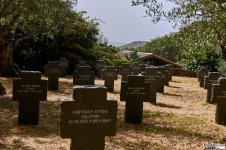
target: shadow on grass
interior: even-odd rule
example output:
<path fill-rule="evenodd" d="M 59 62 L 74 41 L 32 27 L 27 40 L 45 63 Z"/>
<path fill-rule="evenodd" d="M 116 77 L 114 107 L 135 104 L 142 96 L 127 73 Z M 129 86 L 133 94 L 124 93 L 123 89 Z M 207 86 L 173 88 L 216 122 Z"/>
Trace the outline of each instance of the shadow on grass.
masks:
<path fill-rule="evenodd" d="M 162 93 L 163 95 L 174 96 L 181 97 L 183 95 L 176 94 L 166 93 Z"/>
<path fill-rule="evenodd" d="M 180 87 L 168 85 L 167 87 L 174 88 L 180 88 Z"/>
<path fill-rule="evenodd" d="M 21 125 L 19 126 L 17 122 L 18 116 L 18 101 L 14 101 L 9 97 L 0 97 L 0 116 L 1 114 L 0 123 L 0 140 L 1 138 L 10 137 L 16 135 L 32 137 L 45 137 L 51 135 L 57 135 L 59 134 L 59 130 L 60 110 L 60 102 L 52 102 L 48 101 L 44 102 L 40 102 L 39 119 L 39 125 Z"/>
<path fill-rule="evenodd" d="M 180 106 L 176 106 L 168 104 L 160 103 L 151 103 L 156 106 L 170 108 L 177 109 L 181 109 L 181 107 Z"/>
<path fill-rule="evenodd" d="M 202 121 L 195 123 L 187 125 L 186 122 L 181 121 L 181 117 L 176 118 L 179 120 L 172 120 L 178 125 L 174 125 L 174 122 L 172 122 L 171 114 L 164 113 L 160 112 L 151 112 L 151 114 L 148 110 L 148 115 L 143 114 L 143 122 L 140 124 L 132 124 L 124 123 L 124 118 L 118 118 L 118 123 L 117 121 L 118 128 L 118 132 L 135 133 L 135 132 L 139 134 L 155 134 L 159 135 L 160 134 L 163 136 L 168 138 L 173 137 L 177 137 L 177 138 L 181 137 L 191 139 L 207 140 L 207 141 L 211 140 L 215 140 L 214 135 L 213 136 L 202 134 L 202 129 L 198 130 L 196 129 L 192 130 L 187 127 L 188 126 L 197 125 L 202 124 Z M 119 110 L 120 113 L 123 110 Z"/>
<path fill-rule="evenodd" d="M 175 81 L 169 81 L 172 82 L 177 83 L 181 83 L 183 82 Z"/>

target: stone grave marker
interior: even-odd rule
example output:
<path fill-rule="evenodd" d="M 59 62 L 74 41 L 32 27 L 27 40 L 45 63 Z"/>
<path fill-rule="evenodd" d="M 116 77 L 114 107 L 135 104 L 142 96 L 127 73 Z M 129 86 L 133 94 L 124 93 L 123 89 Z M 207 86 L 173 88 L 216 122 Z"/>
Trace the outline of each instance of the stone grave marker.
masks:
<path fill-rule="evenodd" d="M 127 81 L 127 77 L 128 75 L 132 75 L 132 68 L 129 63 L 123 63 L 122 66 L 119 67 L 119 73 L 122 77 L 121 81 L 122 80 L 123 81 Z"/>
<path fill-rule="evenodd" d="M 140 72 L 141 74 L 141 67 L 139 63 L 137 62 L 133 62 L 131 66 L 132 66 L 132 75 L 139 75 Z"/>
<path fill-rule="evenodd" d="M 89 64 L 87 64 L 87 61 L 79 61 L 78 65 L 77 63 L 76 65 L 76 69 L 80 66 L 89 66 Z"/>
<path fill-rule="evenodd" d="M 117 108 L 118 106 L 117 101 L 106 100 L 107 96 L 107 91 L 106 87 L 100 86 L 73 86 L 74 91 L 73 96 L 74 101 L 66 101 L 62 102 L 61 106 L 60 123 L 60 134 L 61 138 L 71 138 L 71 150 L 104 150 L 105 146 L 105 136 L 116 136 Z"/>
<path fill-rule="evenodd" d="M 142 122 L 143 106 L 143 102 L 147 102 L 149 98 L 149 91 L 150 85 L 149 83 L 145 83 L 145 77 L 143 76 L 139 76 L 129 75 L 128 77 L 128 81 L 122 81 L 121 84 L 120 100 L 126 102 L 125 115 L 125 122 L 128 123 L 140 123 Z"/>
<path fill-rule="evenodd" d="M 207 76 L 208 76 L 208 69 L 206 68 L 200 68 L 197 72 L 198 82 L 199 80 L 199 86 L 202 87 L 204 86 L 204 77 Z"/>
<path fill-rule="evenodd" d="M 61 69 L 60 77 L 66 77 L 66 71 L 69 66 L 69 60 L 65 57 L 60 57 L 58 61 L 59 63 L 59 65 Z"/>
<path fill-rule="evenodd" d="M 164 88 L 164 86 L 161 81 L 161 73 L 159 72 L 157 67 L 147 67 L 145 72 L 141 72 L 143 73 L 141 74 L 145 76 L 145 83 L 149 83 L 150 85 L 149 98 L 149 102 L 154 103 L 156 103 L 156 92 L 157 92 L 159 87 L 161 86 L 162 89 L 162 87 Z M 164 89 L 162 90 L 164 91 Z"/>
<path fill-rule="evenodd" d="M 221 74 L 218 72 L 209 72 L 207 77 L 206 75 L 204 78 L 204 88 L 207 89 L 207 97 L 206 102 L 211 103 L 212 103 L 211 100 L 212 86 L 212 84 L 218 84 L 218 78 L 220 78 Z"/>
<path fill-rule="evenodd" d="M 163 65 L 163 66 L 167 71 L 167 77 L 169 81 L 172 81 L 173 71 L 171 66 L 169 65 Z"/>
<path fill-rule="evenodd" d="M 226 125 L 226 108 L 225 110 L 226 102 L 226 78 L 219 78 L 218 80 L 218 84 L 213 84 L 212 91 L 212 103 L 216 103 L 216 107 L 215 120 L 217 124 L 222 124 Z"/>
<path fill-rule="evenodd" d="M 161 66 L 159 67 L 158 68 L 161 73 L 161 78 L 164 85 L 168 86 L 169 84 L 168 72 L 167 69 Z"/>
<path fill-rule="evenodd" d="M 14 100 L 18 100 L 19 102 L 19 107 L 18 124 L 21 125 L 37 125 L 39 121 L 39 101 L 43 101 L 47 99 L 47 80 L 41 80 L 41 72 L 37 71 L 22 71 L 21 74 L 21 78 L 14 78 L 13 81 L 13 90 L 12 99 Z"/>
<path fill-rule="evenodd" d="M 1 82 L 0 83 L 0 96 L 2 96 L 6 94 L 6 90 Z"/>
<path fill-rule="evenodd" d="M 106 68 L 105 67 L 105 63 L 104 60 L 98 60 L 96 64 L 97 78 L 101 78 L 102 69 Z"/>
<path fill-rule="evenodd" d="M 140 64 L 141 70 L 141 72 L 145 71 L 146 67 L 149 67 L 149 65 L 145 64 Z"/>
<path fill-rule="evenodd" d="M 117 80 L 117 72 L 118 72 L 116 68 L 112 66 L 106 66 L 105 69 L 102 70 L 102 79 L 105 81 L 104 84 L 107 88 L 108 93 L 109 92 L 113 92 L 114 90 L 114 80 Z"/>
<path fill-rule="evenodd" d="M 73 76 L 73 85 L 94 85 L 95 75 L 94 71 L 91 71 L 91 67 L 89 66 L 80 66 L 76 68 L 78 69 L 74 71 Z"/>
<path fill-rule="evenodd" d="M 59 64 L 57 61 L 50 61 L 49 60 L 48 65 L 45 66 L 46 74 L 48 78 L 48 89 L 51 90 L 58 90 L 59 83 L 59 79 L 61 71 L 61 67 L 60 69 Z"/>

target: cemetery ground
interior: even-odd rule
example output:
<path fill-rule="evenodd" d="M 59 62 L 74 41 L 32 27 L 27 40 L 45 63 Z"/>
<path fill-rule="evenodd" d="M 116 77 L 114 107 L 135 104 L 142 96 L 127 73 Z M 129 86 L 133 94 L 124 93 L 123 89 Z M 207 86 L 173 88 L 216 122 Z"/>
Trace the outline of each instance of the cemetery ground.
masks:
<path fill-rule="evenodd" d="M 197 78 L 173 77 L 173 81 L 169 83 L 169 86 L 165 86 L 165 90 L 163 94 L 159 93 L 157 95 L 157 104 L 154 105 L 146 102 L 144 104 L 143 119 L 143 123 L 139 124 L 124 124 L 124 116 L 125 102 L 120 102 L 120 76 L 116 82 L 115 80 L 115 92 L 111 93 L 108 93 L 108 99 L 117 100 L 119 103 L 117 127 L 117 132 L 115 137 L 106 137 L 105 148 L 107 150 L 129 150 L 176 149 L 204 149 L 204 144 L 213 143 L 217 143 L 226 144 L 226 127 L 215 124 L 215 105 L 213 105 L 206 103 L 206 90 L 200 87 Z M 59 91 L 48 91 L 48 100 L 40 103 L 39 125 L 35 126 L 17 126 L 18 110 L 18 102 L 12 101 L 12 79 L 0 78 L 8 94 L 0 98 L 0 149 L 9 150 L 19 149 L 24 150 L 31 150 L 35 149 L 46 150 L 68 150 L 70 146 L 70 139 L 61 139 L 59 135 L 60 101 L 66 99 L 72 99 L 72 76 L 68 76 L 65 78 L 60 78 Z M 95 79 L 95 84 L 105 85 L 103 80 Z"/>

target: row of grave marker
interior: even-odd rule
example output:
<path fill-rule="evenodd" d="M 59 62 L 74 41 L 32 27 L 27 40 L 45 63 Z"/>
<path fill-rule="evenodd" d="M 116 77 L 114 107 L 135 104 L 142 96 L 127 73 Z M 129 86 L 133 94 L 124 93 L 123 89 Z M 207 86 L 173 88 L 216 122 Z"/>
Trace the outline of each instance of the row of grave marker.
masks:
<path fill-rule="evenodd" d="M 215 120 L 217 124 L 222 124 L 226 125 L 226 84 L 226 80 L 225 75 L 222 74 L 218 72 L 208 72 L 208 69 L 204 67 L 199 67 L 201 68 L 197 68 L 196 72 L 198 79 L 200 88 L 201 87 L 202 87 L 207 90 L 206 102 L 212 104 L 216 104 Z"/>
<path fill-rule="evenodd" d="M 117 101 L 106 101 L 107 88 L 102 86 L 92 85 L 78 85 L 74 87 L 73 97 L 74 101 L 64 101 L 61 105 L 61 112 L 60 135 L 63 138 L 72 138 L 71 149 L 89 149 L 94 147 L 98 147 L 95 149 L 104 149 L 104 136 L 114 136 L 116 133 L 117 107 Z M 157 82 L 163 83 L 163 87 L 166 85 L 170 78 L 166 78 L 167 74 L 161 73 L 158 71 L 158 67 L 147 67 L 146 72 L 142 72 L 143 75 L 128 75 L 126 81 L 122 81 L 121 85 L 120 100 L 126 102 L 125 115 L 125 122 L 130 123 L 142 123 L 143 102 L 150 101 L 148 102 L 153 102 L 154 97 L 156 97 Z M 19 100 L 19 106 L 18 125 L 34 125 L 38 124 L 39 116 L 39 101 L 43 101 L 47 99 L 47 80 L 41 80 L 41 73 L 39 72 L 22 71 L 20 80 L 19 78 L 13 80 L 13 100 Z M 113 80 L 117 79 L 116 77 L 107 78 L 112 75 L 108 72 L 112 72 L 115 77 L 117 75 L 117 70 L 113 67 L 105 67 L 102 71 L 101 77 L 106 80 Z M 162 68 L 162 73 L 166 69 Z M 107 81 L 106 86 L 110 83 Z M 83 65 L 80 69 L 84 69 Z M 153 96 L 154 92 L 155 90 L 155 95 Z"/>

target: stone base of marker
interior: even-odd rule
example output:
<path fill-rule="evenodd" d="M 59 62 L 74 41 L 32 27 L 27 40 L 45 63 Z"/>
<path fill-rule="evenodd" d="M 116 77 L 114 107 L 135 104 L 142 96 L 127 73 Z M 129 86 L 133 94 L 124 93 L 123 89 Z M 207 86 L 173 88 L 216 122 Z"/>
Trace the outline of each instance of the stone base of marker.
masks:
<path fill-rule="evenodd" d="M 157 86 L 157 92 L 164 93 L 164 83 L 163 82 L 165 81 L 160 81 L 162 82 L 158 88 Z"/>
<path fill-rule="evenodd" d="M 58 90 L 59 84 L 59 76 L 57 73 L 56 75 L 52 74 L 51 77 L 48 78 L 48 89 L 51 90 Z"/>
<path fill-rule="evenodd" d="M 225 105 L 226 107 L 226 102 L 223 98 L 222 100 L 218 100 L 217 103 L 216 107 L 215 120 L 217 124 L 226 125 L 226 112 Z"/>
<path fill-rule="evenodd" d="M 19 105 L 19 110 L 18 121 L 18 125 L 38 125 L 39 119 L 39 100 L 32 100 L 32 98 L 28 100 L 20 100 Z"/>
<path fill-rule="evenodd" d="M 143 108 L 143 101 L 141 100 L 128 100 L 126 101 L 125 116 L 125 123 L 140 123 L 142 122 Z"/>
<path fill-rule="evenodd" d="M 156 89 L 155 88 L 152 88 L 150 87 L 150 90 L 149 90 L 149 101 L 150 103 L 156 103 Z M 150 85 L 151 86 L 151 85 Z"/>
<path fill-rule="evenodd" d="M 105 136 L 99 137 L 101 136 L 97 135 L 91 133 L 87 135 L 83 135 L 78 137 L 73 137 L 71 140 L 71 144 L 70 149 L 73 150 L 90 150 L 86 148 L 88 144 L 90 148 L 93 148 L 93 150 L 104 150 L 105 148 Z M 86 141 L 85 143 L 83 142 Z"/>
<path fill-rule="evenodd" d="M 114 92 L 114 80 L 106 80 L 105 79 L 104 84 L 107 88 L 107 91 L 110 92 Z"/>

